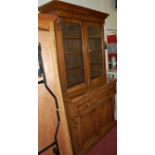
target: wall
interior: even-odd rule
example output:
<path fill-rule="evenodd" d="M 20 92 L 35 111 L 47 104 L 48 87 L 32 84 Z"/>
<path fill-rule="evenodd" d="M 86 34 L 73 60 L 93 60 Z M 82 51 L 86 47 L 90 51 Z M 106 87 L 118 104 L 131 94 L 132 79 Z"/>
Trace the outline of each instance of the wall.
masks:
<path fill-rule="evenodd" d="M 102 10 L 102 11 L 107 13 L 110 14 L 108 18 L 106 20 L 106 24 L 105 25 L 106 29 L 113 30 L 117 30 L 117 11 L 115 7 L 115 0 L 101 0 Z"/>
<path fill-rule="evenodd" d="M 117 11 L 114 6 L 115 6 L 115 0 L 60 0 L 62 1 L 78 5 L 93 9 L 95 10 L 104 12 L 110 14 L 108 18 L 106 19 L 105 24 L 105 29 L 106 31 L 110 30 L 110 31 L 112 30 L 113 31 L 117 30 Z M 51 1 L 52 0 L 38 0 L 38 6 L 40 6 Z"/>
<path fill-rule="evenodd" d="M 102 0 L 94 0 L 96 1 L 92 0 L 60 0 L 62 1 L 74 4 L 86 7 L 95 9 L 96 10 L 102 11 L 100 10 L 102 10 L 101 1 Z M 47 2 L 52 1 L 50 0 L 39 0 L 39 4 L 41 5 Z"/>

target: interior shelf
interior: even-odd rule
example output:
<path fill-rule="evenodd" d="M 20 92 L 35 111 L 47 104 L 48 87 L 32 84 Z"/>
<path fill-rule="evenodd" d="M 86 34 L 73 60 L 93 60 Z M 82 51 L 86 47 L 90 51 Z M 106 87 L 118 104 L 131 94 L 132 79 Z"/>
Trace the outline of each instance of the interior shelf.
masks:
<path fill-rule="evenodd" d="M 66 56 L 67 55 L 83 55 L 83 53 L 78 51 L 79 52 L 64 52 Z"/>
<path fill-rule="evenodd" d="M 82 36 L 63 36 L 63 39 L 82 39 Z"/>
<path fill-rule="evenodd" d="M 89 36 L 88 39 L 100 39 L 102 37 L 100 36 Z"/>
<path fill-rule="evenodd" d="M 80 70 L 78 69 L 82 70 L 81 69 L 83 70 L 83 66 L 78 66 L 80 67 L 71 68 L 66 70 L 66 72 L 72 72 L 76 70 Z"/>

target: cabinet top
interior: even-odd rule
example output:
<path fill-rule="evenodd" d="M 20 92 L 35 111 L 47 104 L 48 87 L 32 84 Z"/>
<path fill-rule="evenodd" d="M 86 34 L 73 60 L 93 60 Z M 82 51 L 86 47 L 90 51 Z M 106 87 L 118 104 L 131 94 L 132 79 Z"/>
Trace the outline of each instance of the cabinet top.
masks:
<path fill-rule="evenodd" d="M 94 21 L 104 22 L 105 19 L 109 14 L 101 12 L 87 8 L 80 6 L 75 5 L 60 1 L 52 1 L 40 7 L 39 8 L 39 12 L 42 13 L 52 14 L 60 17 L 74 18 L 78 19 Z"/>

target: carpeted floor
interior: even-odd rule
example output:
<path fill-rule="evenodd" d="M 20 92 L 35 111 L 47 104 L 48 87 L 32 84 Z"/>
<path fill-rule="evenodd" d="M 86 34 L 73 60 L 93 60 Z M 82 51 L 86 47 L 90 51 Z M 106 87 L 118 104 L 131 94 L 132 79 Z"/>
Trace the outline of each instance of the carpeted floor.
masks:
<path fill-rule="evenodd" d="M 117 125 L 113 127 L 103 138 L 104 139 L 102 139 L 85 155 L 117 155 Z"/>

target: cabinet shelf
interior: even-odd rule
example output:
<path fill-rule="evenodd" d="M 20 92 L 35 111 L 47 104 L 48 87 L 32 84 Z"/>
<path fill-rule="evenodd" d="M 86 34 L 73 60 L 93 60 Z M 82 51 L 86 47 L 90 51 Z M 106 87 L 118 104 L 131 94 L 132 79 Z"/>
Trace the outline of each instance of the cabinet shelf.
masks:
<path fill-rule="evenodd" d="M 76 52 L 67 52 L 69 51 L 63 53 L 66 55 L 81 55 L 82 57 L 83 53 L 78 51 Z"/>
<path fill-rule="evenodd" d="M 102 37 L 100 36 L 89 36 L 88 39 L 100 39 Z"/>
<path fill-rule="evenodd" d="M 90 49 L 87 51 L 91 52 L 98 53 L 102 52 L 102 49 Z"/>
<path fill-rule="evenodd" d="M 102 63 L 91 63 L 91 66 L 102 65 L 104 64 Z"/>
<path fill-rule="evenodd" d="M 66 72 L 72 72 L 76 70 L 83 70 L 83 67 L 81 66 L 77 66 L 79 67 L 71 68 L 67 69 Z"/>
<path fill-rule="evenodd" d="M 63 39 L 78 39 L 82 40 L 82 36 L 63 36 Z"/>

